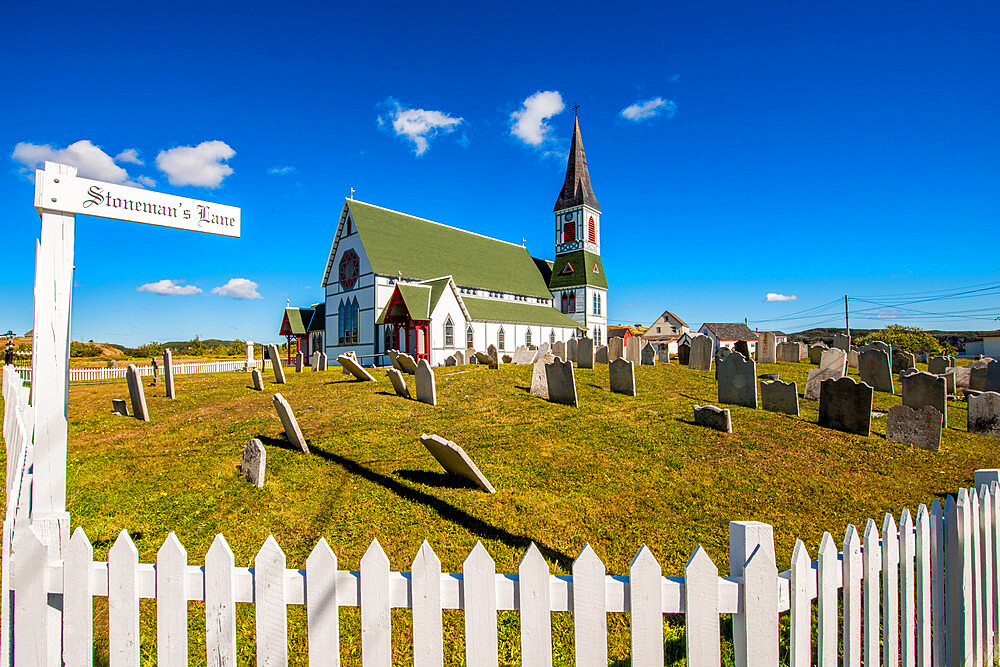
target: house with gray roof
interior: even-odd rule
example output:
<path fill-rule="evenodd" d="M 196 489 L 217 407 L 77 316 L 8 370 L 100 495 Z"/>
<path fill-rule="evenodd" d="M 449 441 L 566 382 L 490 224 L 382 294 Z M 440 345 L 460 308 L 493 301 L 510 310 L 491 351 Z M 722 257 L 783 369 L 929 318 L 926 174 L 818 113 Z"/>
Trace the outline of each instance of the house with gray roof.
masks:
<path fill-rule="evenodd" d="M 666 310 L 661 315 L 643 334 L 643 339 L 653 346 L 658 348 L 666 346 L 670 354 L 677 355 L 680 337 L 689 332 L 689 328 L 686 322 L 673 312 Z"/>
<path fill-rule="evenodd" d="M 751 355 L 755 355 L 756 346 L 758 342 L 758 333 L 752 331 L 745 323 L 704 323 L 698 332 L 709 336 L 713 341 L 713 351 L 717 351 L 721 346 L 733 349 L 738 341 L 746 341 Z"/>

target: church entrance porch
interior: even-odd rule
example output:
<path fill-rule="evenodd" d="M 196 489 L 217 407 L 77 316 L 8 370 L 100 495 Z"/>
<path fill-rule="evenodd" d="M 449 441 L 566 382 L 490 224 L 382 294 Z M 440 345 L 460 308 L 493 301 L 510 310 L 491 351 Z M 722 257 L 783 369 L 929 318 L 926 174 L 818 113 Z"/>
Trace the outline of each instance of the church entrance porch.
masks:
<path fill-rule="evenodd" d="M 389 329 L 391 347 L 413 356 L 416 360 L 425 359 L 430 363 L 430 319 L 414 319 L 397 285 L 397 287 L 386 307 L 383 324 Z"/>

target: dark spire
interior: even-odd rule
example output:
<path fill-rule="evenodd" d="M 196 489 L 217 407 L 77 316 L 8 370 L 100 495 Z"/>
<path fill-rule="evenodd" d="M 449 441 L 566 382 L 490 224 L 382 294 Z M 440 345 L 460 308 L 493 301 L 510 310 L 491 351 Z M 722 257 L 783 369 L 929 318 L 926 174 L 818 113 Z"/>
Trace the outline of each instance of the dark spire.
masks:
<path fill-rule="evenodd" d="M 575 121 L 575 126 L 569 155 L 565 180 L 555 206 L 554 211 L 585 204 L 600 212 L 601 210 L 591 184 L 585 153 L 580 132 L 578 117 Z"/>

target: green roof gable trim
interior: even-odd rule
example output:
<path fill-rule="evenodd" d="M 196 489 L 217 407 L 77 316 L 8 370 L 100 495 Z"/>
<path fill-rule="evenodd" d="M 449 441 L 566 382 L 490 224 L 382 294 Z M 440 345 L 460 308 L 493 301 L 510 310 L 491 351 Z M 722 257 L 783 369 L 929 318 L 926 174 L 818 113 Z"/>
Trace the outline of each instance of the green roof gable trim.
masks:
<path fill-rule="evenodd" d="M 427 281 L 421 284 L 397 284 L 396 288 L 399 292 L 405 306 L 411 318 L 416 321 L 425 321 L 430 320 L 434 309 L 449 284 L 449 276 L 435 280 Z M 384 324 L 392 301 L 392 296 L 378 316 L 376 324 Z"/>
<path fill-rule="evenodd" d="M 308 330 L 308 326 L 313 316 L 313 309 L 308 308 L 286 307 L 279 335 L 305 335 Z"/>
<path fill-rule="evenodd" d="M 429 280 L 449 273 L 458 286 L 510 293 L 540 298 L 551 298 L 546 282 L 535 261 L 524 247 L 378 207 L 355 200 L 347 200 L 347 206 L 354 224 L 360 235 L 371 266 L 376 274 L 395 277 L 398 273 L 409 279 Z M 334 280 L 332 273 L 328 280 Z"/>
<path fill-rule="evenodd" d="M 566 254 L 558 255 L 555 260 L 549 282 L 549 288 L 553 290 L 562 288 L 583 286 L 587 285 L 607 289 L 608 286 L 601 259 L 599 255 L 583 250 L 580 250 Z M 568 270 L 567 265 L 572 266 L 572 271 Z M 593 271 L 596 263 L 597 272 Z"/>
<path fill-rule="evenodd" d="M 536 305 L 519 302 L 477 298 L 465 296 L 462 299 L 473 321 L 486 321 L 550 326 L 569 327 L 585 330 L 585 327 L 566 315 L 549 306 Z"/>

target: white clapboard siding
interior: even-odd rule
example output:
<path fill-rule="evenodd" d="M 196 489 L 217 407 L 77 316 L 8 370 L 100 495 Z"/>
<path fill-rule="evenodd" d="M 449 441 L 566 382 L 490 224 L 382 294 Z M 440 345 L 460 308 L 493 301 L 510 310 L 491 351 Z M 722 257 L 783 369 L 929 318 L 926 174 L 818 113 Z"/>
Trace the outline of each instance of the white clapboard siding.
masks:
<path fill-rule="evenodd" d="M 362 656 L 362 664 L 366 667 L 389 667 L 391 663 L 391 630 L 389 578 L 390 562 L 377 540 L 373 540 L 360 562 L 360 592 Z"/>
<path fill-rule="evenodd" d="M 310 667 L 325 665 L 332 667 L 340 667 L 339 631 L 339 608 L 337 590 L 338 569 L 337 558 L 322 536 L 306 561 L 306 593 L 309 663 Z M 416 614 L 414 620 L 416 626 Z"/>
<path fill-rule="evenodd" d="M 411 584 L 412 590 L 414 667 L 440 667 L 443 663 L 443 632 L 441 590 L 441 562 L 428 542 L 424 540 L 412 564 Z"/>
<path fill-rule="evenodd" d="M 817 646 L 817 658 L 819 667 L 838 667 L 838 591 L 843 575 L 837 548 L 829 532 L 825 532 L 821 540 L 817 563 L 817 621 L 818 625 Z"/>
<path fill-rule="evenodd" d="M 862 663 L 862 601 L 861 592 L 862 570 L 861 541 L 854 525 L 848 525 L 845 534 L 842 559 L 843 573 L 843 626 L 842 635 L 844 667 L 859 667 Z"/>
<path fill-rule="evenodd" d="M 882 647 L 882 664 L 889 666 L 899 664 L 899 648 L 900 622 L 899 607 L 900 603 L 899 590 L 899 569 L 900 559 L 898 533 L 895 521 L 891 514 L 885 514 L 882 527 L 882 547 L 881 551 L 882 561 L 882 624 L 883 630 Z"/>
<path fill-rule="evenodd" d="M 899 606 L 900 628 L 900 664 L 904 667 L 916 667 L 916 594 L 915 589 L 916 537 L 909 509 L 904 509 L 900 517 L 898 537 L 899 555 Z"/>
<path fill-rule="evenodd" d="M 644 544 L 634 557 L 629 570 L 629 607 L 631 630 L 631 649 L 632 663 L 646 667 L 662 666 L 664 661 L 663 647 L 662 588 L 661 582 L 662 574 L 661 567 L 649 549 Z"/>
<path fill-rule="evenodd" d="M 686 634 L 686 667 L 719 667 L 721 657 L 719 606 L 719 583 L 718 568 L 699 544 L 689 559 L 685 567 L 685 612 Z"/>
<path fill-rule="evenodd" d="M 187 633 L 187 600 L 185 588 L 185 582 L 187 563 L 187 553 L 175 534 L 171 532 L 157 553 L 156 572 L 157 655 L 157 665 L 181 667 L 188 664 Z"/>
<path fill-rule="evenodd" d="M 572 568 L 572 597 L 574 613 L 574 641 L 576 664 L 581 667 L 606 667 L 608 663 L 607 648 L 607 630 L 606 567 L 588 543 L 586 544 L 574 562 Z"/>
<path fill-rule="evenodd" d="M 286 576 L 286 561 L 284 553 L 270 534 L 254 559 L 254 581 L 256 625 L 256 654 L 257 664 L 265 667 L 286 665 L 288 661 L 287 638 Z"/>
<path fill-rule="evenodd" d="M 482 543 L 478 541 L 463 563 L 463 577 L 462 584 L 465 614 L 465 634 L 466 664 L 472 667 L 494 667 L 498 666 L 497 627 L 497 601 L 495 564 Z"/>
<path fill-rule="evenodd" d="M 234 556 L 223 535 L 217 535 L 206 556 L 204 579 L 204 588 L 206 623 L 206 656 L 208 665 L 226 667 L 236 667 L 236 576 Z"/>
<path fill-rule="evenodd" d="M 550 666 L 552 662 L 551 611 L 549 568 L 537 546 L 532 542 L 519 565 L 518 596 L 521 619 L 521 650 L 523 663 L 540 667 Z"/>
<path fill-rule="evenodd" d="M 790 601 L 790 617 L 789 642 L 790 652 L 789 663 L 790 667 L 808 667 L 811 663 L 811 629 L 812 607 L 810 591 L 810 583 L 813 577 L 812 565 L 805 545 L 801 540 L 796 540 L 791 560 L 791 570 L 789 595 Z"/>
<path fill-rule="evenodd" d="M 111 667 L 137 667 L 140 663 L 139 614 L 139 573 L 138 552 L 127 531 L 121 530 L 109 552 L 108 562 L 109 580 L 108 602 L 109 614 L 109 663 Z"/>

